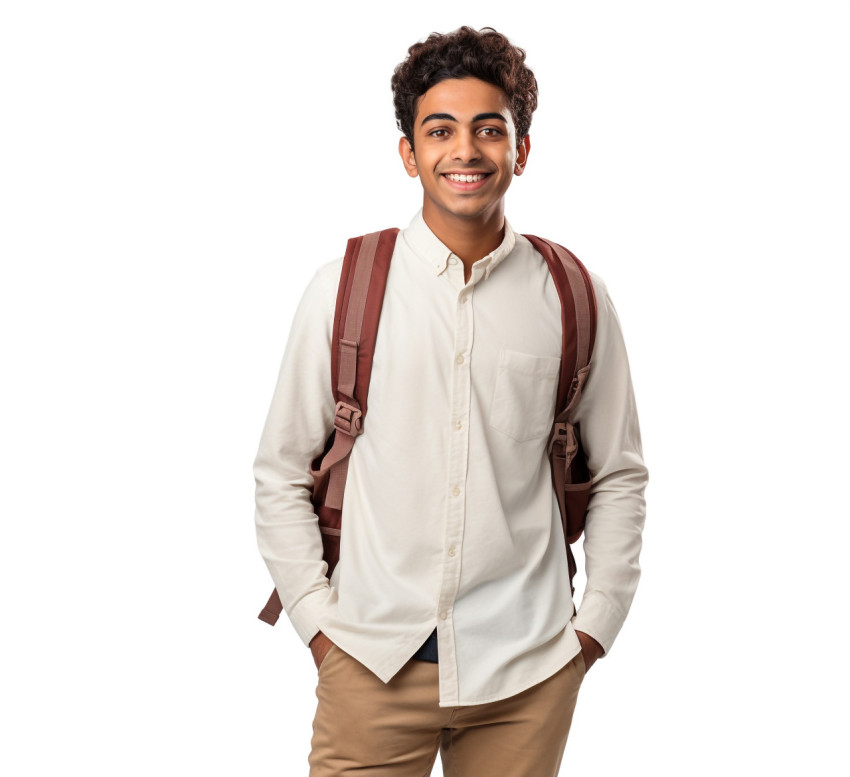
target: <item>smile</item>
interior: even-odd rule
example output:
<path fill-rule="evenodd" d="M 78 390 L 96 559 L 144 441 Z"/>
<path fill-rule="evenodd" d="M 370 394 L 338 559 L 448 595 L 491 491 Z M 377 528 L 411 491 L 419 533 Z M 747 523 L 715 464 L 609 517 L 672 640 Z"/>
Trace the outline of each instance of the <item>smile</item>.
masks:
<path fill-rule="evenodd" d="M 490 174 L 480 174 L 469 175 L 459 174 L 444 174 L 446 178 L 454 182 L 461 183 L 469 183 L 481 181 Z"/>

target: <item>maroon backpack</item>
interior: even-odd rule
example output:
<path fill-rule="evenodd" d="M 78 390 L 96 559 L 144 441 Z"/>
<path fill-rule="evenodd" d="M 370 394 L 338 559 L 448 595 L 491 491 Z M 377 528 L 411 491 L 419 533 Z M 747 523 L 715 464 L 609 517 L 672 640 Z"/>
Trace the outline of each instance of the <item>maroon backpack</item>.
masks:
<path fill-rule="evenodd" d="M 310 464 L 314 482 L 312 500 L 322 535 L 326 575 L 329 580 L 339 559 L 343 500 L 349 457 L 357 436 L 363 432 L 372 362 L 385 287 L 398 229 L 393 228 L 348 240 L 337 296 L 332 341 L 338 345 L 331 353 L 331 378 L 336 407 L 334 426 L 321 454 Z M 570 545 L 579 539 L 583 531 L 592 480 L 588 470 L 578 431 L 569 420 L 590 371 L 590 359 L 595 338 L 597 313 L 595 294 L 587 269 L 569 250 L 555 243 L 530 235 L 524 235 L 546 260 L 560 298 L 562 315 L 562 359 L 554 420 L 548 443 L 548 453 L 565 536 L 572 595 L 576 564 Z M 276 589 L 258 618 L 274 626 L 283 608 Z"/>

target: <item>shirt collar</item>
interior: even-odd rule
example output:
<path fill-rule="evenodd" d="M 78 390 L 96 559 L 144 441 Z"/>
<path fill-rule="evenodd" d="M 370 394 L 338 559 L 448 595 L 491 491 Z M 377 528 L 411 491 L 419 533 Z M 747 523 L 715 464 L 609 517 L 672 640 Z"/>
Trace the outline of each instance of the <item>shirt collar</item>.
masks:
<path fill-rule="evenodd" d="M 428 226 L 423 217 L 421 208 L 402 233 L 406 242 L 416 256 L 429 266 L 435 275 L 439 275 L 446 270 L 448 260 L 453 255 L 450 249 L 441 242 Z M 493 269 L 510 254 L 516 244 L 516 235 L 505 218 L 505 233 L 502 243 L 489 254 L 475 263 L 474 267 L 480 266 L 484 268 L 484 279 L 488 278 Z"/>

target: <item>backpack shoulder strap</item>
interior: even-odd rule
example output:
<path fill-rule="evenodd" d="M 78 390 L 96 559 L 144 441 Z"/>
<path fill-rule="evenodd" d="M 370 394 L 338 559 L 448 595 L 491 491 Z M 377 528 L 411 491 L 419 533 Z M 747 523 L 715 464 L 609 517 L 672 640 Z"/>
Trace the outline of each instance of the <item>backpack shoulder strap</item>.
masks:
<path fill-rule="evenodd" d="M 336 406 L 334 426 L 323 452 L 310 466 L 314 481 L 313 502 L 323 537 L 324 559 L 328 564 L 327 577 L 331 576 L 339 557 L 339 540 L 341 533 L 342 503 L 350 454 L 357 436 L 363 432 L 363 425 L 367 410 L 367 400 L 379 320 L 390 265 L 398 232 L 397 227 L 349 239 L 338 288 L 334 320 L 331 359 L 331 383 Z M 283 608 L 276 588 L 258 618 L 274 626 Z"/>
<path fill-rule="evenodd" d="M 552 429 L 547 448 L 551 466 L 552 478 L 563 526 L 572 596 L 575 592 L 573 580 L 578 568 L 570 545 L 578 540 L 584 529 L 592 481 L 581 444 L 580 433 L 571 421 L 571 413 L 579 399 L 590 370 L 590 362 L 596 335 L 597 307 L 592 281 L 587 270 L 574 254 L 560 244 L 531 235 L 524 235 L 546 260 L 561 302 L 562 334 L 562 352 L 560 377 Z"/>
<path fill-rule="evenodd" d="M 332 509 L 341 509 L 348 465 L 348 457 L 357 436 L 361 433 L 368 406 L 367 401 L 378 326 L 387 279 L 398 230 L 393 228 L 349 240 L 338 291 L 333 333 L 334 348 L 331 355 L 331 383 L 336 401 L 335 436 L 333 446 L 313 477 L 329 471 L 329 479 L 325 505 Z"/>
<path fill-rule="evenodd" d="M 561 302 L 563 343 L 561 372 L 556 407 L 556 423 L 564 421 L 577 400 L 588 373 L 596 333 L 597 307 L 592 281 L 586 268 L 572 252 L 557 243 L 531 235 L 524 235 L 544 257 L 550 270 Z"/>

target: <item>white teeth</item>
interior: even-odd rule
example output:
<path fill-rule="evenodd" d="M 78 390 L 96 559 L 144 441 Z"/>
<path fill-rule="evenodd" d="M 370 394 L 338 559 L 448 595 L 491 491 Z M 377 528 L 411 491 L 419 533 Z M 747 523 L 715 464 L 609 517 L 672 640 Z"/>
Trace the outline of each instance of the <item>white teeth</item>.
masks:
<path fill-rule="evenodd" d="M 482 180 L 485 176 L 485 174 L 466 175 L 448 174 L 446 177 L 455 182 L 476 182 Z"/>

